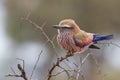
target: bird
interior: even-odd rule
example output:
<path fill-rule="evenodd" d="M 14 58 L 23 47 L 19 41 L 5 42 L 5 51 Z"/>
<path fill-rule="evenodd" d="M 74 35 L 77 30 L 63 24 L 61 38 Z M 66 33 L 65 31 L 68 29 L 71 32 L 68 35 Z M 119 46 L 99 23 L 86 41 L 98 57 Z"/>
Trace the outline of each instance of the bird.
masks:
<path fill-rule="evenodd" d="M 78 53 L 83 52 L 86 48 L 101 49 L 95 45 L 97 43 L 101 41 L 108 40 L 112 39 L 113 38 L 113 34 L 105 35 L 101 35 L 97 33 L 90 33 L 83 30 L 79 27 L 73 19 L 63 19 L 65 20 L 61 20 L 58 25 L 53 25 L 52 27 L 57 29 L 58 32 L 57 37 L 57 41 L 58 43 L 61 47 L 62 48 L 67 51 L 67 54 L 70 55 L 75 55 L 73 54 Z"/>

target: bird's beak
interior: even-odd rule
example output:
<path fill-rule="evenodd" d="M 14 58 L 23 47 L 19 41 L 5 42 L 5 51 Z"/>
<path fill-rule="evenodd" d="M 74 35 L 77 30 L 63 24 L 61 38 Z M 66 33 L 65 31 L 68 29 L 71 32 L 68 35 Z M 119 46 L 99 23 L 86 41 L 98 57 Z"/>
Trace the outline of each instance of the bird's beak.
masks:
<path fill-rule="evenodd" d="M 51 27 L 58 29 L 60 29 L 62 27 L 58 25 L 54 25 Z"/>

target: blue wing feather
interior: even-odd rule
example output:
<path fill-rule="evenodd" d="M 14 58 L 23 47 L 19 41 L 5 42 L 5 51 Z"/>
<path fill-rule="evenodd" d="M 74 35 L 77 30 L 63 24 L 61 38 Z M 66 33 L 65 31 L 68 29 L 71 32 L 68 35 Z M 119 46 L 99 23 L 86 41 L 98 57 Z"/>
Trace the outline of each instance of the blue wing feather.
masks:
<path fill-rule="evenodd" d="M 93 41 L 92 42 L 96 43 L 96 42 L 105 40 L 109 40 L 113 38 L 113 34 L 104 36 L 102 36 L 98 34 L 94 34 L 93 37 Z"/>

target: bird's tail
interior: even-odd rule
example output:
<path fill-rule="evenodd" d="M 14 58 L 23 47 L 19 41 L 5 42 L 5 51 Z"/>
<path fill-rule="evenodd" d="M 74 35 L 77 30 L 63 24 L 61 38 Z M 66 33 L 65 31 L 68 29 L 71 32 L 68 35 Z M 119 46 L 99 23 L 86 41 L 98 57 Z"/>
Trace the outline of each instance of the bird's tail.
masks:
<path fill-rule="evenodd" d="M 100 41 L 107 40 L 109 40 L 113 38 L 113 34 L 109 35 L 107 35 L 103 36 L 98 34 L 94 34 L 93 37 L 93 42 L 96 43 Z"/>

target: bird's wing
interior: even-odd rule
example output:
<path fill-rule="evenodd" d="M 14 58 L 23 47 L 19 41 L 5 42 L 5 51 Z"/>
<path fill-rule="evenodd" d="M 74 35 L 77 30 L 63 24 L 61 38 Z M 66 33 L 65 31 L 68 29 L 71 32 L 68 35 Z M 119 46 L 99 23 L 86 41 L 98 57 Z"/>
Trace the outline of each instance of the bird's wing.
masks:
<path fill-rule="evenodd" d="M 93 38 L 93 34 L 89 33 L 86 32 L 81 30 L 82 31 L 78 31 L 80 32 L 78 33 L 75 35 L 74 35 L 73 39 L 76 46 L 83 47 L 88 45 L 92 42 Z"/>

